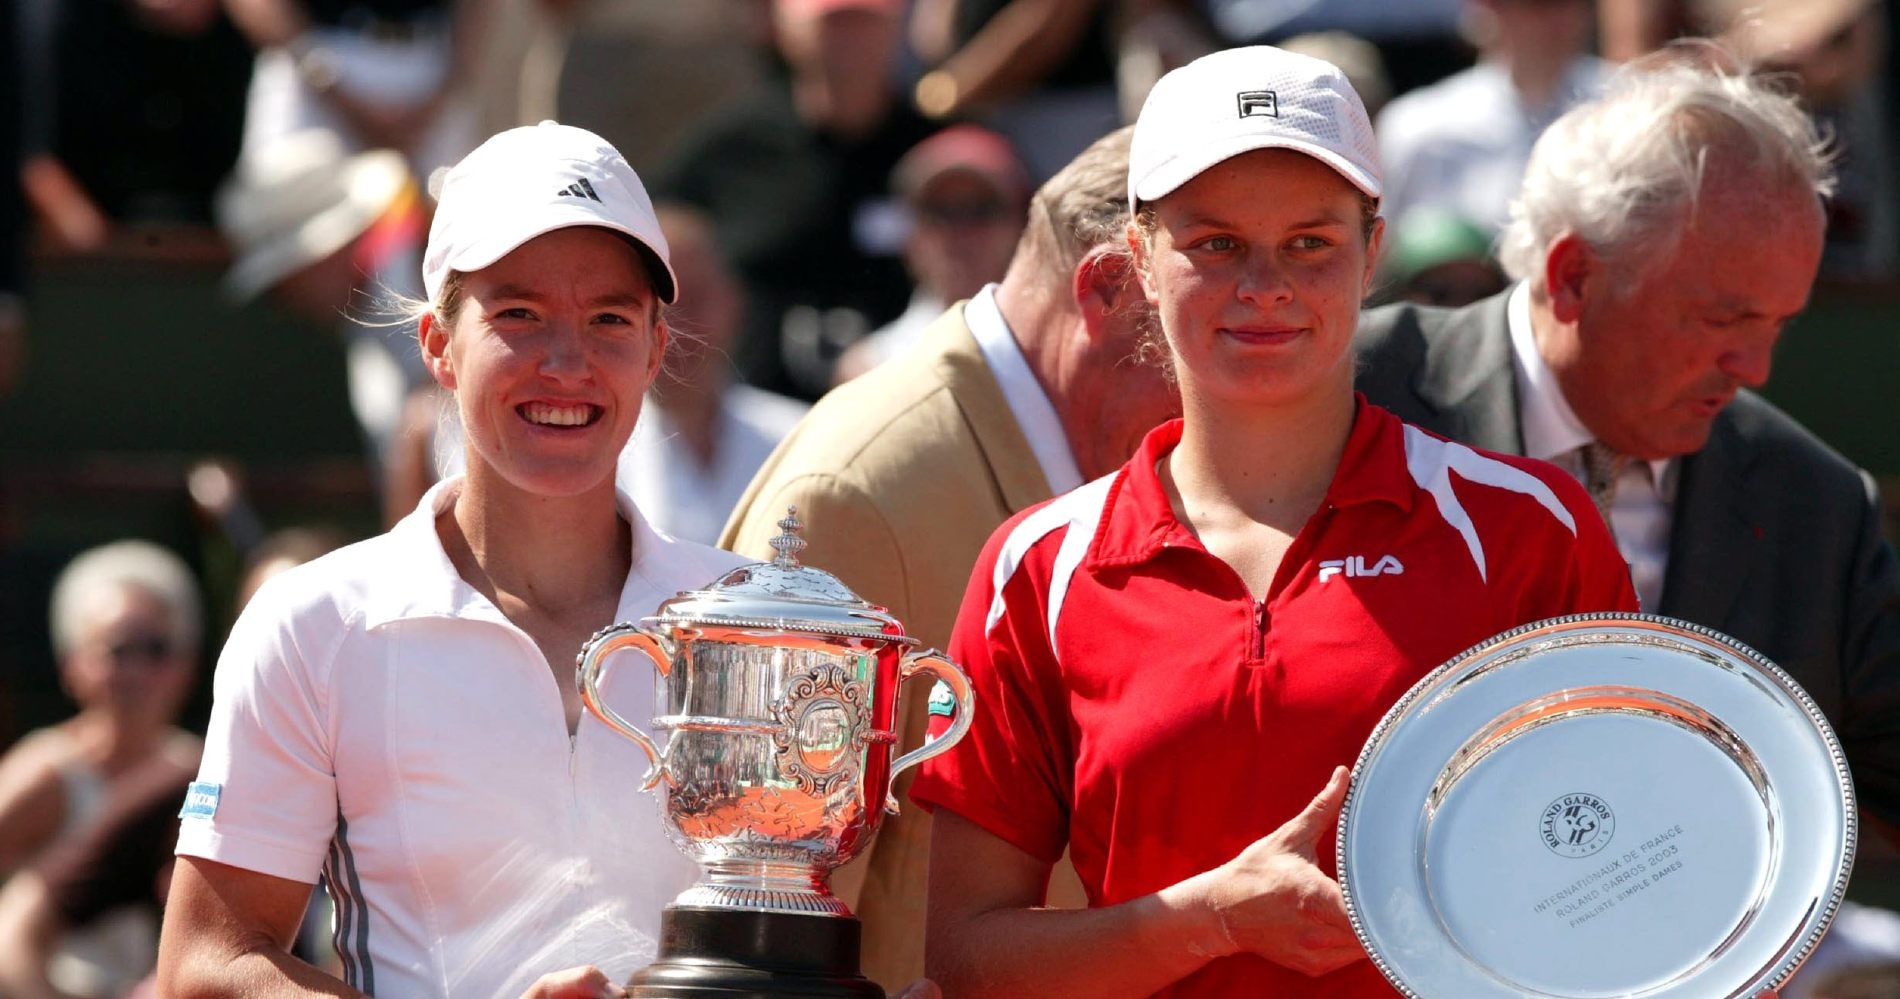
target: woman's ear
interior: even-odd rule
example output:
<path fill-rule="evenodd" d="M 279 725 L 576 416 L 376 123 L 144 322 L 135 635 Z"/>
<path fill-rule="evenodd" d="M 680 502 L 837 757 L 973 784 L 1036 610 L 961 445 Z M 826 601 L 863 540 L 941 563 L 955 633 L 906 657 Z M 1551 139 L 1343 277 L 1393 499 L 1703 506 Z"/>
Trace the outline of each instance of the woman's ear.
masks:
<path fill-rule="evenodd" d="M 457 386 L 451 359 L 448 352 L 449 333 L 432 310 L 422 315 L 418 322 L 417 334 L 422 360 L 437 383 L 447 390 L 453 391 Z"/>

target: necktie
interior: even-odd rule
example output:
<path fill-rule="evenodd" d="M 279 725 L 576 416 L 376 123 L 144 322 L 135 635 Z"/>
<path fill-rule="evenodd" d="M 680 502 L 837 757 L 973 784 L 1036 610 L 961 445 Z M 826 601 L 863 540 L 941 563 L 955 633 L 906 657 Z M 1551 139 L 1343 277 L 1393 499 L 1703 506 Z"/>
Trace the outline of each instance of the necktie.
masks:
<path fill-rule="evenodd" d="M 1594 441 L 1579 448 L 1583 473 L 1583 482 L 1591 496 L 1605 524 L 1609 527 L 1614 538 L 1615 532 L 1611 512 L 1617 478 L 1627 458 L 1600 442 Z"/>

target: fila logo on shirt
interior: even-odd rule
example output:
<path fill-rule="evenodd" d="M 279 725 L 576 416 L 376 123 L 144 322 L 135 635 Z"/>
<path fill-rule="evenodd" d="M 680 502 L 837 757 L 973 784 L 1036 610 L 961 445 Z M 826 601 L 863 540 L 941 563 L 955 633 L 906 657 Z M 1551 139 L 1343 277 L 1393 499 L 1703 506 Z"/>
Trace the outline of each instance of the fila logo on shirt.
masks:
<path fill-rule="evenodd" d="M 1277 94 L 1274 90 L 1241 91 L 1237 95 L 1238 113 L 1241 118 L 1259 116 L 1279 117 Z"/>
<path fill-rule="evenodd" d="M 600 202 L 600 198 L 588 179 L 584 177 L 557 193 L 557 196 L 566 197 L 579 197 L 591 199 Z"/>
<path fill-rule="evenodd" d="M 1354 555 L 1341 559 L 1325 560 L 1320 563 L 1318 574 L 1320 583 L 1327 583 L 1332 577 L 1343 574 L 1349 578 L 1404 574 L 1404 566 L 1394 555 L 1385 555 L 1369 565 L 1367 556 Z"/>

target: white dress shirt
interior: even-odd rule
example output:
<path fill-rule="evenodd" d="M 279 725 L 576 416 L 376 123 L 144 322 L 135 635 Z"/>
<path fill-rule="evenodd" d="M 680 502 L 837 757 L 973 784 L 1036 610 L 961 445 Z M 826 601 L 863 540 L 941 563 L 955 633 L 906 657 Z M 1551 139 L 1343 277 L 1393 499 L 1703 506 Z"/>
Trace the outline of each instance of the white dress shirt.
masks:
<path fill-rule="evenodd" d="M 1507 311 L 1525 455 L 1554 463 L 1584 481 L 1579 449 L 1596 439 L 1575 414 L 1536 345 L 1531 323 L 1529 285 L 1520 282 L 1509 295 Z M 1653 611 L 1660 599 L 1667 563 L 1679 462 L 1673 459 L 1625 462 L 1616 480 L 1609 518 L 1620 550 L 1631 567 L 1632 579 L 1644 609 Z"/>
<path fill-rule="evenodd" d="M 723 394 L 711 466 L 701 465 L 699 457 L 686 446 L 665 410 L 650 398 L 646 401 L 638 425 L 619 457 L 616 483 L 630 494 L 640 511 L 663 533 L 680 540 L 715 546 L 726 522 L 757 470 L 809 408 L 796 400 L 742 384 L 731 384 Z"/>
<path fill-rule="evenodd" d="M 986 363 L 997 380 L 1015 420 L 1024 433 L 1054 495 L 1062 495 L 1080 486 L 1084 482 L 1055 408 L 1028 363 L 995 300 L 995 283 L 983 287 L 965 306 L 964 318 Z"/>

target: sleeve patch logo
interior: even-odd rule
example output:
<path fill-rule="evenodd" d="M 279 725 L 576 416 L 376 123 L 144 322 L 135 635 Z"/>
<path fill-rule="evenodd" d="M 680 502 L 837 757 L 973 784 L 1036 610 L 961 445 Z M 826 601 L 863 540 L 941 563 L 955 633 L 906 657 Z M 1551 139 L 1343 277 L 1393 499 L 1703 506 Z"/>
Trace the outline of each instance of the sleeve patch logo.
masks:
<path fill-rule="evenodd" d="M 927 708 L 928 715 L 950 718 L 954 716 L 956 704 L 955 696 L 949 687 L 939 680 L 933 687 L 928 701 Z"/>
<path fill-rule="evenodd" d="M 192 781 L 188 788 L 184 803 L 179 815 L 179 819 L 192 819 L 209 820 L 216 814 L 221 794 L 221 784 Z"/>

